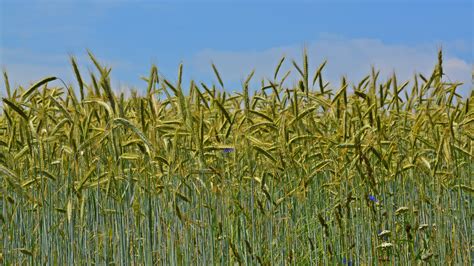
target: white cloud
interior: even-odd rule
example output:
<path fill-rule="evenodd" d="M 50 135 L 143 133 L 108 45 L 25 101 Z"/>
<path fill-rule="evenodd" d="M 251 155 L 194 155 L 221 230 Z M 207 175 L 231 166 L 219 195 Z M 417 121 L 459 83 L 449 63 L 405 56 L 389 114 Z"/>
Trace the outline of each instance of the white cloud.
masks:
<path fill-rule="evenodd" d="M 432 72 L 437 60 L 437 50 L 440 45 L 436 44 L 424 44 L 413 46 L 388 44 L 376 39 L 348 39 L 332 35 L 323 35 L 317 40 L 306 45 L 309 55 L 311 74 L 326 58 L 328 61 L 323 76 L 326 81 L 330 81 L 333 87 L 339 88 L 340 76 L 346 75 L 351 82 L 356 82 L 369 73 L 372 65 L 377 69 L 381 71 L 380 80 L 386 80 L 395 70 L 399 81 L 412 79 L 415 71 L 428 75 Z M 295 59 L 301 66 L 302 45 L 289 45 L 262 50 L 244 51 L 221 51 L 208 49 L 200 52 L 189 60 L 185 60 L 185 71 L 184 84 L 188 84 L 188 79 L 205 80 L 212 75 L 211 61 L 216 64 L 228 89 L 233 87 L 227 85 L 233 83 L 240 89 L 239 81 L 243 80 L 255 68 L 256 73 L 253 79 L 257 85 L 262 77 L 272 78 L 276 66 L 282 56 L 286 55 L 287 59 L 280 71 L 279 78 L 289 69 L 292 69 L 293 77 L 288 79 L 287 86 L 296 80 L 297 74 L 291 63 L 291 59 Z M 26 86 L 47 76 L 57 76 L 77 87 L 76 81 L 69 60 L 69 54 L 47 54 L 21 49 L 0 48 L 0 67 L 7 70 L 12 88 L 19 85 Z M 471 80 L 473 64 L 451 54 L 468 46 L 461 42 L 441 43 L 444 48 L 444 71 L 447 75 L 445 79 L 449 81 L 459 81 L 464 83 L 460 91 L 461 95 L 468 96 L 473 87 Z M 106 60 L 97 53 L 98 61 L 112 68 L 112 80 L 113 86 L 117 92 L 123 91 L 128 92 L 127 88 L 134 87 L 143 88 L 145 83 L 139 79 L 140 74 L 147 76 L 147 72 L 139 72 L 140 66 L 130 64 L 119 60 Z M 96 70 L 85 52 L 75 55 L 83 78 L 86 82 L 90 82 L 89 75 L 89 70 Z M 4 95 L 4 89 L 0 89 L 0 95 Z M 1 81 L 0 88 L 4 87 Z"/>
<path fill-rule="evenodd" d="M 27 87 L 37 81 L 49 76 L 55 76 L 61 78 L 67 83 L 71 83 L 77 90 L 76 78 L 73 71 L 68 54 L 56 54 L 38 53 L 33 51 L 22 49 L 14 49 L 0 48 L 0 68 L 7 72 L 11 87 L 15 88 L 19 86 Z M 123 91 L 123 85 L 127 83 L 115 78 L 115 74 L 114 70 L 128 71 L 132 68 L 132 64 L 117 60 L 105 60 L 101 57 L 96 55 L 97 59 L 103 66 L 112 67 L 111 81 L 114 88 L 120 88 L 116 91 Z M 90 83 L 90 72 L 97 73 L 96 69 L 86 53 L 82 53 L 78 55 L 73 55 L 76 59 L 82 78 L 84 82 Z M 2 90 L 0 90 L 0 97 L 6 93 Z M 3 88 L 3 76 L 1 77 L 2 83 L 1 87 Z"/>
<path fill-rule="evenodd" d="M 322 76 L 331 83 L 333 87 L 338 87 L 342 75 L 348 76 L 349 81 L 356 82 L 369 74 L 373 65 L 380 73 L 380 80 L 386 80 L 395 71 L 399 80 L 411 80 L 415 72 L 430 75 L 437 61 L 437 49 L 442 45 L 418 45 L 414 46 L 385 43 L 377 39 L 348 39 L 332 35 L 323 35 L 317 40 L 306 45 L 309 56 L 309 65 L 313 72 L 321 62 L 327 59 L 328 61 Z M 257 80 L 263 77 L 272 78 L 275 67 L 284 54 L 288 59 L 281 71 L 292 69 L 291 59 L 295 59 L 301 66 L 303 46 L 293 45 L 292 46 L 276 47 L 260 51 L 220 51 L 208 49 L 200 52 L 191 60 L 193 69 L 202 73 L 210 71 L 210 61 L 214 62 L 218 68 L 224 80 L 238 81 L 243 79 L 255 67 Z M 444 47 L 444 70 L 451 81 L 459 81 L 465 84 L 460 91 L 463 95 L 468 95 L 471 89 L 471 72 L 472 65 L 462 59 L 452 56 Z M 462 45 L 458 41 L 455 45 L 447 44 L 442 46 L 450 48 Z M 290 81 L 295 82 L 296 75 Z M 297 71 L 293 69 L 295 75 Z"/>
<path fill-rule="evenodd" d="M 446 74 L 446 79 L 453 82 L 458 81 L 464 82 L 465 87 L 470 87 L 472 91 L 472 74 L 474 70 L 473 65 L 466 62 L 457 58 L 450 58 L 444 62 L 443 67 Z"/>

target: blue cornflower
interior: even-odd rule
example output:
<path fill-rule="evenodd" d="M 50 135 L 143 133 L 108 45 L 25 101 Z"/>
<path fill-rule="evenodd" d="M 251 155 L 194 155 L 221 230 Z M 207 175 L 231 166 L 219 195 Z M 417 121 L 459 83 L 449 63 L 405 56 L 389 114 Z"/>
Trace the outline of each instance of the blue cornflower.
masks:
<path fill-rule="evenodd" d="M 234 151 L 234 148 L 224 148 L 223 151 L 225 153 L 230 153 Z"/>
<path fill-rule="evenodd" d="M 377 202 L 377 200 L 375 196 L 371 195 L 368 196 L 370 197 L 368 197 L 370 201 L 375 202 Z"/>
<path fill-rule="evenodd" d="M 353 266 L 354 265 L 352 260 L 347 260 L 345 256 L 342 260 L 343 265 Z"/>

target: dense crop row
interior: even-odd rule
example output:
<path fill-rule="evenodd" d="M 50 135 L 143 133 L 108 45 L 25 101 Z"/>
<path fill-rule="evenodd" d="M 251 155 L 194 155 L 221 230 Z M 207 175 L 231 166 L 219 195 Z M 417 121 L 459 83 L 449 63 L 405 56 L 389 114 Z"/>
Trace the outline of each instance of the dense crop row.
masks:
<path fill-rule="evenodd" d="M 110 82 L 110 69 L 103 66 L 90 54 L 98 72 L 90 75 L 90 83 L 84 82 L 73 57 L 71 61 L 78 85 L 76 89 L 55 77 L 46 78 L 28 88 L 11 89 L 5 72 L 6 96 L 3 100 L 3 112 L 0 116 L 0 261 L 6 264 L 43 263 L 85 265 L 109 263 L 129 265 L 174 264 L 187 265 L 238 264 L 366 264 L 373 265 L 387 262 L 398 265 L 427 261 L 467 265 L 471 263 L 472 243 L 472 196 L 474 117 L 473 94 L 463 99 L 455 92 L 459 84 L 444 82 L 441 51 L 438 62 L 431 76 L 415 75 L 411 82 L 399 83 L 395 76 L 382 82 L 375 70 L 357 84 L 350 84 L 343 78 L 339 86 L 326 83 L 323 77 L 323 65 L 313 73 L 308 68 L 308 56 L 304 54 L 301 66 L 294 62 L 293 70 L 301 77 L 296 86 L 285 86 L 287 75 L 278 72 L 285 59 L 280 61 L 272 79 L 266 79 L 258 90 L 250 88 L 252 73 L 243 84 L 242 93 L 228 94 L 215 66 L 217 85 L 182 84 L 182 65 L 176 83 L 161 77 L 154 65 L 151 70 L 145 97 L 132 92 L 130 97 L 115 94 Z"/>

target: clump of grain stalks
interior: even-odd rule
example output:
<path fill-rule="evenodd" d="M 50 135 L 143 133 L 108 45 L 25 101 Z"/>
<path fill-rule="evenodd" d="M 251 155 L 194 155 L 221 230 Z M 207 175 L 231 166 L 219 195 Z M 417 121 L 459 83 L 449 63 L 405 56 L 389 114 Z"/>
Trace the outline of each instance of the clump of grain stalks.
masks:
<path fill-rule="evenodd" d="M 286 58 L 281 59 L 272 78 L 263 80 L 261 88 L 251 88 L 253 72 L 243 84 L 242 93 L 228 93 L 211 84 L 183 84 L 183 65 L 179 67 L 177 83 L 159 75 L 156 65 L 151 68 L 144 97 L 132 92 L 130 98 L 115 94 L 110 81 L 110 70 L 88 53 L 97 70 L 88 84 L 78 69 L 75 59 L 70 60 L 79 86 L 67 85 L 56 77 L 47 77 L 27 88 L 11 88 L 4 72 L 6 95 L 0 120 L 0 259 L 3 264 L 118 264 L 131 265 L 176 264 L 180 265 L 283 264 L 325 265 L 350 261 L 355 264 L 440 262 L 450 264 L 470 264 L 472 251 L 473 139 L 473 94 L 464 99 L 456 93 L 459 83 L 446 83 L 443 79 L 442 52 L 431 76 L 416 75 L 412 81 L 401 83 L 394 76 L 382 82 L 376 70 L 352 86 L 344 78 L 338 87 L 323 80 L 325 62 L 314 73 L 308 67 L 308 55 L 304 55 L 301 66 L 294 62 L 294 69 L 301 77 L 296 86 L 285 86 L 286 75 L 278 73 Z M 225 86 L 216 67 L 212 65 L 220 86 Z"/>

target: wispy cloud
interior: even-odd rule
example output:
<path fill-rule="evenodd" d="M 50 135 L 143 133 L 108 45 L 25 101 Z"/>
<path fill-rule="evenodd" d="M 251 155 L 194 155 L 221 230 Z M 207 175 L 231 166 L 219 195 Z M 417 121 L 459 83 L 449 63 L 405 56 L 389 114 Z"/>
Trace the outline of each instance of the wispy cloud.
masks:
<path fill-rule="evenodd" d="M 15 49 L 0 48 L 0 67 L 7 72 L 11 85 L 15 87 L 20 86 L 27 86 L 47 76 L 54 76 L 59 77 L 68 83 L 75 84 L 76 80 L 70 61 L 70 54 L 57 54 L 40 53 L 29 50 L 14 48 Z M 114 59 L 105 59 L 100 56 L 96 56 L 100 63 L 113 69 L 111 76 L 112 82 L 117 91 L 124 90 L 124 85 L 131 84 L 120 78 L 122 76 L 114 73 L 119 72 L 133 71 L 133 65 L 126 62 Z M 97 73 L 97 72 L 86 52 L 79 54 L 71 54 L 75 57 L 84 82 L 90 82 L 90 72 Z"/>
<path fill-rule="evenodd" d="M 381 80 L 388 78 L 395 71 L 399 80 L 411 80 L 415 72 L 430 75 L 437 60 L 437 49 L 442 45 L 445 53 L 444 62 L 445 79 L 449 81 L 458 81 L 466 83 L 459 92 L 466 97 L 472 89 L 471 75 L 473 70 L 472 62 L 453 55 L 458 50 L 464 51 L 469 45 L 460 41 L 447 43 L 431 44 L 422 44 L 414 46 L 407 45 L 389 44 L 376 39 L 349 39 L 331 35 L 323 35 L 317 40 L 306 45 L 309 54 L 310 68 L 314 71 L 323 60 L 328 60 L 323 77 L 327 81 L 331 82 L 333 88 L 339 86 L 340 78 L 344 74 L 351 82 L 356 82 L 369 73 L 372 66 L 381 71 Z M 295 59 L 300 64 L 304 45 L 291 45 L 270 48 L 263 50 L 224 51 L 208 49 L 200 52 L 185 62 L 185 83 L 191 78 L 198 80 L 207 80 L 212 76 L 211 61 L 216 64 L 226 85 L 230 83 L 237 84 L 237 89 L 240 89 L 239 83 L 255 68 L 256 72 L 254 79 L 256 85 L 262 77 L 273 77 L 274 70 L 283 54 L 287 59 L 280 72 L 280 76 L 288 70 L 293 68 L 292 75 L 288 80 L 288 85 L 296 81 L 297 75 L 291 64 L 291 59 Z M 4 48 L 0 49 L 0 67 L 7 70 L 11 84 L 15 86 L 21 85 L 26 86 L 47 76 L 57 76 L 72 84 L 76 82 L 70 63 L 68 54 L 52 53 L 43 53 L 21 48 Z M 127 92 L 132 87 L 144 89 L 145 83 L 139 79 L 139 75 L 146 75 L 146 69 L 136 63 L 129 63 L 118 59 L 104 58 L 97 54 L 99 61 L 105 65 L 113 68 L 112 75 L 112 81 L 114 89 L 119 92 Z M 85 52 L 75 55 L 84 80 L 90 82 L 89 71 L 95 72 L 95 68 Z M 167 78 L 174 79 L 173 71 Z"/>
<path fill-rule="evenodd" d="M 381 71 L 381 79 L 387 79 L 394 71 L 400 80 L 409 80 L 413 78 L 414 72 L 430 75 L 437 61 L 437 51 L 439 47 L 444 46 L 444 70 L 449 80 L 462 82 L 466 84 L 461 88 L 461 94 L 467 95 L 472 88 L 471 81 L 472 64 L 462 59 L 452 55 L 457 46 L 459 50 L 467 45 L 461 42 L 450 43 L 424 44 L 412 46 L 408 45 L 385 43 L 377 39 L 349 39 L 332 35 L 322 35 L 319 39 L 306 45 L 309 54 L 310 68 L 315 70 L 324 60 L 328 60 L 323 77 L 334 85 L 338 87 L 341 75 L 347 76 L 349 80 L 356 82 L 369 74 L 372 66 Z M 276 47 L 258 51 L 223 51 L 208 49 L 200 52 L 191 60 L 193 68 L 197 71 L 203 73 L 209 71 L 210 62 L 214 62 L 225 80 L 241 81 L 255 67 L 257 78 L 272 77 L 275 68 L 282 55 L 289 59 L 283 67 L 282 72 L 292 68 L 290 59 L 294 59 L 300 64 L 304 45 L 298 45 L 288 46 Z M 289 82 L 295 82 L 297 72 L 293 70 L 293 79 L 289 79 Z"/>

